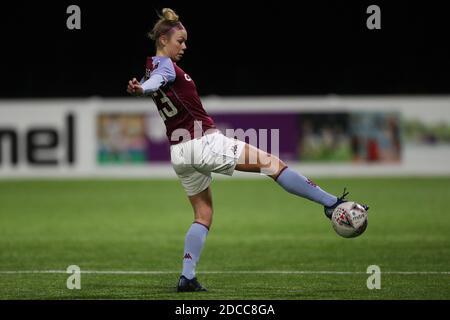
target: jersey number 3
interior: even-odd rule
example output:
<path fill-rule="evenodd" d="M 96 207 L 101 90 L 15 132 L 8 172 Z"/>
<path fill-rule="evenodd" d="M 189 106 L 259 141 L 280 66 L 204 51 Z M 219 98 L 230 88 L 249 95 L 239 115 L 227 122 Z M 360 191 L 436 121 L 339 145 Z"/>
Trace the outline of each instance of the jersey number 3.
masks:
<path fill-rule="evenodd" d="M 161 90 L 157 90 L 157 91 L 153 93 L 153 99 L 154 99 L 156 103 L 157 98 L 161 104 L 166 106 L 159 110 L 158 110 L 161 117 L 162 117 L 163 121 L 166 121 L 167 118 L 170 118 L 174 116 L 178 113 L 178 111 L 174 105 L 164 92 Z"/>

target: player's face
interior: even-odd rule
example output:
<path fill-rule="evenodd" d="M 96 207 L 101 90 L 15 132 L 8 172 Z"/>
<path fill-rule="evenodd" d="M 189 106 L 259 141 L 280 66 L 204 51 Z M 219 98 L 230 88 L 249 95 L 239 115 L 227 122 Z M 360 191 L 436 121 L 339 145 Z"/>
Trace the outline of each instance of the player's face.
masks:
<path fill-rule="evenodd" d="M 182 57 L 187 47 L 186 45 L 187 37 L 187 33 L 185 29 L 181 29 L 183 30 L 176 30 L 171 36 L 165 48 L 168 55 L 173 61 L 179 61 Z"/>

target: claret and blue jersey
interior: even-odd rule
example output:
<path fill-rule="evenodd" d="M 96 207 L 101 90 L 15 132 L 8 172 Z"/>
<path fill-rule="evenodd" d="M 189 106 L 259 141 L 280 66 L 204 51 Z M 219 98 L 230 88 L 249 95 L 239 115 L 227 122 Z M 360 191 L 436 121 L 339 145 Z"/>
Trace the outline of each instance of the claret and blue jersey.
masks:
<path fill-rule="evenodd" d="M 153 100 L 166 126 L 166 133 L 171 144 L 176 144 L 182 141 L 172 141 L 172 133 L 177 129 L 185 129 L 189 131 L 192 139 L 194 137 L 195 121 L 201 122 L 203 132 L 215 128 L 214 121 L 207 113 L 203 107 L 194 82 L 191 77 L 172 61 L 169 57 L 159 56 L 147 57 L 146 71 L 144 80 L 148 80 L 151 76 L 158 74 L 163 78 L 163 82 L 159 89 L 151 94 Z"/>

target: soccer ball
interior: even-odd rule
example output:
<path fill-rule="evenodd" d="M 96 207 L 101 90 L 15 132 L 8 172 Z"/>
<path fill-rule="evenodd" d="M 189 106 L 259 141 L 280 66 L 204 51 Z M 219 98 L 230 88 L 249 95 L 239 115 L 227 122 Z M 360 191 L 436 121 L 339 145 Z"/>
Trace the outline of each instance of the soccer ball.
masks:
<path fill-rule="evenodd" d="M 368 222 L 368 218 L 366 210 L 360 204 L 353 202 L 344 202 L 336 207 L 332 215 L 331 221 L 333 227 L 337 234 L 345 238 L 351 238 L 356 237 L 360 235 L 366 230 Z"/>

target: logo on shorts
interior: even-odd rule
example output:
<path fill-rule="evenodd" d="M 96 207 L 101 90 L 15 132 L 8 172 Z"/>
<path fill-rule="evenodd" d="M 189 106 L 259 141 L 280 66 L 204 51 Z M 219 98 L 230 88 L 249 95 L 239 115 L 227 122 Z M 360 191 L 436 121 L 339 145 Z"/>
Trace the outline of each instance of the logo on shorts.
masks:
<path fill-rule="evenodd" d="M 236 157 L 236 155 L 238 146 L 236 145 L 235 145 L 231 147 L 231 150 Z"/>

